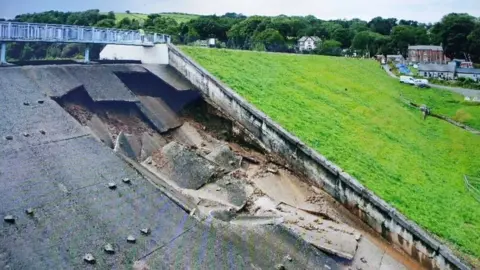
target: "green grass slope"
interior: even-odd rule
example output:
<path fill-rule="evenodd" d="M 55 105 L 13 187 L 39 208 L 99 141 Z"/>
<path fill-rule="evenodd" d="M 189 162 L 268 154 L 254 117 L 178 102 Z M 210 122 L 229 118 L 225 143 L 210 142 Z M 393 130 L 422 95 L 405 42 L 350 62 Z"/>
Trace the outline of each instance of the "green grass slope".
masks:
<path fill-rule="evenodd" d="M 333 161 L 373 191 L 423 227 L 447 240 L 457 248 L 476 257 L 480 257 L 480 204 L 464 188 L 463 175 L 480 175 L 480 137 L 465 131 L 445 122 L 431 117 L 423 120 L 420 112 L 402 103 L 400 94 L 419 103 L 427 103 L 440 113 L 453 114 L 462 109 L 470 115 L 469 124 L 479 126 L 480 107 L 464 105 L 459 96 L 435 89 L 421 90 L 401 84 L 396 80 L 388 77 L 375 61 L 320 56 L 262 53 L 245 51 L 217 50 L 189 47 L 180 48 L 257 107 L 313 148 Z"/>
<path fill-rule="evenodd" d="M 167 17 L 172 18 L 178 22 L 179 23 L 185 23 L 190 21 L 199 17 L 199 15 L 190 14 L 172 13 L 161 13 L 161 15 Z M 144 21 L 148 16 L 148 14 L 136 13 L 129 13 L 131 14 L 123 13 L 115 13 L 116 19 L 118 21 L 122 20 L 122 19 L 127 17 L 131 19 L 135 19 L 140 21 Z"/>

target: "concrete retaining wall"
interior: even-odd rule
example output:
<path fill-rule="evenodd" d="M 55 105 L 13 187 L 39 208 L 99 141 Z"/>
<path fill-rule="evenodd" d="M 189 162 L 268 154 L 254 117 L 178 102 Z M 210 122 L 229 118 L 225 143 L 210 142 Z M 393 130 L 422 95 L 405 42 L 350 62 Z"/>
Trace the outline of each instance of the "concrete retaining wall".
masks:
<path fill-rule="evenodd" d="M 116 45 L 106 45 L 104 49 L 100 52 L 100 60 L 135 60 L 140 61 L 145 64 L 168 64 L 168 48 L 166 44 L 156 44 L 155 46 L 149 47 L 138 46 Z"/>
<path fill-rule="evenodd" d="M 313 182 L 324 188 L 329 193 L 391 243 L 411 256 L 429 269 L 470 269 L 459 260 L 448 248 L 433 238 L 413 222 L 409 220 L 388 204 L 379 198 L 352 177 L 292 135 L 251 105 L 231 89 L 223 84 L 208 72 L 172 45 L 169 45 L 169 63 L 191 82 L 196 87 L 203 92 L 203 95 L 254 135 L 266 148 L 282 157 L 296 170 L 303 173 Z"/>

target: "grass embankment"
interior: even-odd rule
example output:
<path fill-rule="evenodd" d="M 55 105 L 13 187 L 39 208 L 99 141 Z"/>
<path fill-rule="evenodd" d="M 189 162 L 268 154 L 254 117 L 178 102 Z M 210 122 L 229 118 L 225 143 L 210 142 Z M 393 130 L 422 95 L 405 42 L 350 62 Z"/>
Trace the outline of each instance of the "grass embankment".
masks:
<path fill-rule="evenodd" d="M 375 61 L 320 56 L 264 53 L 245 51 L 219 50 L 188 47 L 182 47 L 183 50 L 211 72 L 284 127 L 358 179 L 370 189 L 422 226 L 447 240 L 460 250 L 480 258 L 480 204 L 464 188 L 463 175 L 480 175 L 480 137 L 472 134 L 443 121 L 433 118 L 422 119 L 421 112 L 404 104 L 400 98 L 400 94 L 414 101 L 427 104 L 440 112 L 452 115 L 464 110 L 472 116 L 466 122 L 480 128 L 480 107 L 463 105 L 460 96 L 435 89 L 421 90 L 401 84 L 387 75 Z"/>
<path fill-rule="evenodd" d="M 199 17 L 199 15 L 190 14 L 174 13 L 159 13 L 163 16 L 171 18 L 177 21 L 179 24 L 183 22 L 184 23 L 188 22 Z M 143 21 L 147 19 L 148 15 L 149 14 L 135 13 L 128 13 L 130 14 L 124 13 L 115 13 L 116 20 L 119 21 L 127 17 L 131 19 L 131 20 L 135 19 L 142 22 Z"/>

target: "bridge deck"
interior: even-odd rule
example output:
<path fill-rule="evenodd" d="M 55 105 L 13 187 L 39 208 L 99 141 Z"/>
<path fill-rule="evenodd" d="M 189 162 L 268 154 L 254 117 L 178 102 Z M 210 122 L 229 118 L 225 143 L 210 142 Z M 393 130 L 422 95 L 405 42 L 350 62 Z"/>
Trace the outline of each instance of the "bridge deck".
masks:
<path fill-rule="evenodd" d="M 68 25 L 42 24 L 18 22 L 0 22 L 0 41 L 21 42 L 42 42 L 63 43 L 114 44 L 140 46 L 152 46 L 157 43 L 170 43 L 170 35 L 152 33 L 147 33 L 143 36 L 140 31 L 116 29 L 91 27 Z"/>

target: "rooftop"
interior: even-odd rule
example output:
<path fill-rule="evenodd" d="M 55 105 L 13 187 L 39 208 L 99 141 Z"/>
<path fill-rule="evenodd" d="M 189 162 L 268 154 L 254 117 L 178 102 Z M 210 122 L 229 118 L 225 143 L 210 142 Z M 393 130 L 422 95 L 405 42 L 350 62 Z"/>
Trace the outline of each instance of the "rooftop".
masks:
<path fill-rule="evenodd" d="M 408 50 L 430 50 L 439 51 L 443 51 L 443 50 L 442 46 L 432 45 L 414 45 L 412 46 L 408 46 Z"/>
<path fill-rule="evenodd" d="M 420 71 L 427 72 L 455 72 L 455 65 L 447 64 L 419 64 L 418 66 L 418 70 Z"/>
<path fill-rule="evenodd" d="M 480 69 L 470 68 L 457 68 L 457 73 L 468 74 L 480 74 Z"/>

